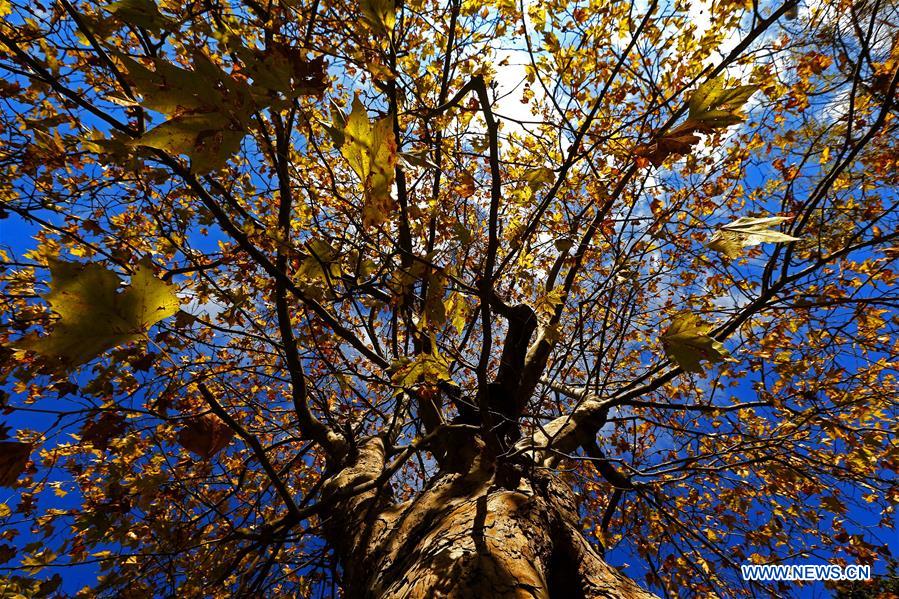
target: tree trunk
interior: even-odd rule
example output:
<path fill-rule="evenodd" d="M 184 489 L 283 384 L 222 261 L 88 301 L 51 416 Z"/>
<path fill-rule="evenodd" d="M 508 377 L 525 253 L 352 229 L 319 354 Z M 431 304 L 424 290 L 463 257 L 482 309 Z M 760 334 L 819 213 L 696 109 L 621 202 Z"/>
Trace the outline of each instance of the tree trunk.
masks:
<path fill-rule="evenodd" d="M 375 599 L 476 598 L 569 599 L 602 597 L 647 599 L 653 596 L 604 562 L 581 533 L 572 490 L 555 476 L 543 470 L 520 478 L 515 487 L 499 485 L 493 468 L 481 466 L 476 456 L 463 473 L 447 471 L 411 502 L 392 504 L 385 491 L 372 490 L 338 502 L 323 527 L 344 569 L 341 584 L 346 597 Z M 361 448 L 355 464 L 331 479 L 324 492 L 333 494 L 377 477 L 384 465 L 383 445 L 375 438 Z"/>

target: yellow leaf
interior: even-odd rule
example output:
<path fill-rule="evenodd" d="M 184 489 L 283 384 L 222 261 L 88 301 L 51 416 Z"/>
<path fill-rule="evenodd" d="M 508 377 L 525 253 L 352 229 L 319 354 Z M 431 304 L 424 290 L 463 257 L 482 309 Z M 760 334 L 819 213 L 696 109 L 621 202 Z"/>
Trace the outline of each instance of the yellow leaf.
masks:
<path fill-rule="evenodd" d="M 139 339 L 144 336 L 149 328 L 161 320 L 176 313 L 179 307 L 179 300 L 173 287 L 155 277 L 148 263 L 142 263 L 132 278 L 130 288 L 119 294 L 117 290 L 121 282 L 117 275 L 98 264 L 83 264 L 54 260 L 50 260 L 51 291 L 44 296 L 60 318 L 54 326 L 51 334 L 43 337 L 28 336 L 12 344 L 15 348 L 33 350 L 51 359 L 58 359 L 71 368 L 84 363 L 108 349 Z"/>
<path fill-rule="evenodd" d="M 555 178 L 555 174 L 553 170 L 547 167 L 540 167 L 528 171 L 524 174 L 524 178 L 527 182 L 530 188 L 535 191 L 539 190 L 540 188 L 553 182 Z"/>
<path fill-rule="evenodd" d="M 132 24 L 153 31 L 159 31 L 173 27 L 175 23 L 160 13 L 156 3 L 152 0 L 119 0 L 103 8 L 125 23 Z"/>
<path fill-rule="evenodd" d="M 44 549 L 32 555 L 23 556 L 21 563 L 21 568 L 30 574 L 34 575 L 40 572 L 45 567 L 56 560 L 57 555 L 46 549 Z"/>
<path fill-rule="evenodd" d="M 385 35 L 389 35 L 392 31 L 396 22 L 396 5 L 394 0 L 361 0 L 360 5 L 366 20 L 378 32 Z"/>
<path fill-rule="evenodd" d="M 737 258 L 742 254 L 742 249 L 765 242 L 774 243 L 782 243 L 799 241 L 799 239 L 775 230 L 767 228 L 787 221 L 790 217 L 765 217 L 761 218 L 741 217 L 722 227 L 710 240 L 708 247 L 732 259 Z"/>
<path fill-rule="evenodd" d="M 704 372 L 699 361 L 721 362 L 728 353 L 722 344 L 708 335 L 708 326 L 700 322 L 696 315 L 687 313 L 676 316 L 666 331 L 661 337 L 661 341 L 666 354 L 688 372 Z"/>
<path fill-rule="evenodd" d="M 361 181 L 364 199 L 363 222 L 366 226 L 378 225 L 386 219 L 394 204 L 390 194 L 394 179 L 397 159 L 397 146 L 392 127 L 392 120 L 389 116 L 378 120 L 372 124 L 369 120 L 366 109 L 357 96 L 353 100 L 352 110 L 346 121 L 343 131 L 343 142 L 340 148 L 342 154 Z"/>

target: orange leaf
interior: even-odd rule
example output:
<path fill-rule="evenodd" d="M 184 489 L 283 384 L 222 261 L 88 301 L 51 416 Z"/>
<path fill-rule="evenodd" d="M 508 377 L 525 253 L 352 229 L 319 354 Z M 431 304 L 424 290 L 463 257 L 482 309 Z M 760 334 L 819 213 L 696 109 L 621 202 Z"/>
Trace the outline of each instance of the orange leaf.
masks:
<path fill-rule="evenodd" d="M 675 131 L 668 135 L 663 135 L 655 141 L 649 144 L 644 144 L 636 147 L 633 153 L 637 156 L 649 160 L 654 166 L 659 167 L 669 157 L 673 155 L 681 155 L 688 154 L 692 151 L 692 147 L 701 140 L 699 137 L 690 131 L 686 130 L 681 132 Z"/>
<path fill-rule="evenodd" d="M 206 414 L 190 420 L 178 434 L 178 442 L 185 448 L 199 455 L 205 459 L 209 459 L 227 446 L 234 435 L 234 431 L 226 425 L 223 421 L 213 414 Z"/>

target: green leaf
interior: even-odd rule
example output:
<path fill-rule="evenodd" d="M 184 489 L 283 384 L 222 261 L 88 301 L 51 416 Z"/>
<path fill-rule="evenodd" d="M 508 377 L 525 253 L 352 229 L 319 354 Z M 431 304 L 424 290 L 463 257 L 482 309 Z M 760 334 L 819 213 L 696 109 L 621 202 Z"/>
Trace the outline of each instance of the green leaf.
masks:
<path fill-rule="evenodd" d="M 696 315 L 687 313 L 679 315 L 674 318 L 666 331 L 661 337 L 661 341 L 666 354 L 686 371 L 701 373 L 703 369 L 700 363 L 703 359 L 710 362 L 720 362 L 729 354 L 722 344 L 708 335 L 708 325 L 702 323 Z"/>
<path fill-rule="evenodd" d="M 708 247 L 732 259 L 737 258 L 741 255 L 743 248 L 757 245 L 764 242 L 775 243 L 781 243 L 797 241 L 800 239 L 769 228 L 791 219 L 787 217 L 741 217 L 736 220 L 722 227 L 710 240 Z"/>
<path fill-rule="evenodd" d="M 51 334 L 43 337 L 30 335 L 12 344 L 16 348 L 35 351 L 49 358 L 59 360 L 71 368 L 89 361 L 109 349 L 142 338 L 152 325 L 178 312 L 179 300 L 173 287 L 155 277 L 150 266 L 143 261 L 132 278 L 130 286 L 123 292 L 116 291 L 121 282 L 117 275 L 98 264 L 83 264 L 54 260 L 50 264 L 51 280 L 49 293 L 44 296 L 60 318 L 53 327 Z"/>

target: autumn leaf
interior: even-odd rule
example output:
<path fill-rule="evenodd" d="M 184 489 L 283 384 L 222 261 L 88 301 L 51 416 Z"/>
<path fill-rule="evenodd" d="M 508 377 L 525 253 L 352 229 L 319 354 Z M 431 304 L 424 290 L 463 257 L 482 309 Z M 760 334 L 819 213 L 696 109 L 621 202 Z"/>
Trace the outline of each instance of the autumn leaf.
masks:
<path fill-rule="evenodd" d="M 372 26 L 375 31 L 383 35 L 389 35 L 392 31 L 396 22 L 396 7 L 395 0 L 361 0 L 359 5 L 367 22 Z"/>
<path fill-rule="evenodd" d="M 158 149 L 173 154 L 184 154 L 191 158 L 191 170 L 198 173 L 208 172 L 224 164 L 228 158 L 239 150 L 241 141 L 246 133 L 239 123 L 232 122 L 230 126 L 222 127 L 222 116 L 218 113 L 200 114 L 175 117 L 156 127 L 130 144 Z"/>
<path fill-rule="evenodd" d="M 537 191 L 543 186 L 551 184 L 555 179 L 555 174 L 553 170 L 547 167 L 541 167 L 524 172 L 524 179 L 533 191 Z"/>
<path fill-rule="evenodd" d="M 54 325 L 51 334 L 43 337 L 30 335 L 12 344 L 14 348 L 36 351 L 46 357 L 60 360 L 70 367 L 78 366 L 94 358 L 106 350 L 142 338 L 152 325 L 177 312 L 180 303 L 173 287 L 155 277 L 148 263 L 142 262 L 132 277 L 130 286 L 121 294 L 117 291 L 121 281 L 117 275 L 98 264 L 82 264 L 52 259 L 50 263 L 51 278 L 50 291 L 44 296 L 60 318 Z"/>
<path fill-rule="evenodd" d="M 693 147 L 701 140 L 696 133 L 709 133 L 741 122 L 745 119 L 739 111 L 749 98 L 758 88 L 753 85 L 743 85 L 727 89 L 723 88 L 723 77 L 717 77 L 702 84 L 693 93 L 688 102 L 688 119 L 670 132 L 659 135 L 651 143 L 638 145 L 633 152 L 638 158 L 644 158 L 657 167 L 661 166 L 669 156 L 691 154 Z"/>
<path fill-rule="evenodd" d="M 234 436 L 234 431 L 214 414 L 208 413 L 201 416 L 191 418 L 178 433 L 178 443 L 188 450 L 193 452 L 205 459 L 209 459 L 226 447 Z"/>
<path fill-rule="evenodd" d="M 742 217 L 724 226 L 714 234 L 707 246 L 731 259 L 737 258 L 742 255 L 742 249 L 765 242 L 774 243 L 782 243 L 800 241 L 797 238 L 769 228 L 791 219 L 787 217 L 764 217 L 760 218 L 748 217 Z"/>
<path fill-rule="evenodd" d="M 700 373 L 704 371 L 700 363 L 703 360 L 710 362 L 720 362 L 729 354 L 722 344 L 708 335 L 708 326 L 702 323 L 696 315 L 690 314 L 682 314 L 675 317 L 661 338 L 662 345 L 667 355 L 686 371 Z"/>
<path fill-rule="evenodd" d="M 158 59 L 151 62 L 155 69 L 151 70 L 131 58 L 120 55 L 136 90 L 143 97 L 141 105 L 172 117 L 131 142 L 127 145 L 149 147 L 175 154 L 186 154 L 191 160 L 191 170 L 198 173 L 208 172 L 221 166 L 237 151 L 246 131 L 253 110 L 262 106 L 254 98 L 248 86 L 222 70 L 203 54 L 198 52 L 194 56 L 194 71 L 189 71 Z"/>
<path fill-rule="evenodd" d="M 391 382 L 399 389 L 408 389 L 420 382 L 431 385 L 451 380 L 451 376 L 449 372 L 449 362 L 436 350 L 436 344 L 432 344 L 432 353 L 423 353 L 416 355 L 414 359 L 394 364 L 392 370 Z"/>
<path fill-rule="evenodd" d="M 104 451 L 108 448 L 111 439 L 120 435 L 126 430 L 125 418 L 117 412 L 108 411 L 104 411 L 99 417 L 86 423 L 81 429 L 80 434 L 82 443 L 89 443 L 96 449 Z"/>
<path fill-rule="evenodd" d="M 699 86 L 696 91 L 692 94 L 688 103 L 688 122 L 693 122 L 709 129 L 720 128 L 741 122 L 743 118 L 739 111 L 758 88 L 753 85 L 743 85 L 727 89 L 723 88 L 723 77 L 716 77 Z"/>
<path fill-rule="evenodd" d="M 19 476 L 25 469 L 32 450 L 32 444 L 15 441 L 5 441 L 0 443 L 0 486 L 7 487 L 13 487 Z"/>
<path fill-rule="evenodd" d="M 357 96 L 354 99 L 350 115 L 346 118 L 342 133 L 343 142 L 340 146 L 341 153 L 361 181 L 364 199 L 363 214 L 363 223 L 367 226 L 373 226 L 384 222 L 394 207 L 394 201 L 391 196 L 391 190 L 395 174 L 395 168 L 398 158 L 396 141 L 394 137 L 391 117 L 386 117 L 370 123 L 366 109 Z"/>
<path fill-rule="evenodd" d="M 133 89 L 141 98 L 140 104 L 146 108 L 171 116 L 215 111 L 226 106 L 239 107 L 250 102 L 250 93 L 245 84 L 241 84 L 235 80 L 231 80 L 233 96 L 227 99 L 223 97 L 222 89 L 231 77 L 210 62 L 208 58 L 198 53 L 194 57 L 195 69 L 191 71 L 180 67 L 161 59 L 147 59 L 152 69 L 134 59 L 122 54 L 115 55 L 125 68 Z"/>
<path fill-rule="evenodd" d="M 663 135 L 651 143 L 638 146 L 633 153 L 639 157 L 645 158 L 656 167 L 661 166 L 667 158 L 673 155 L 680 155 L 689 154 L 692 150 L 693 146 L 700 141 L 700 137 L 696 135 L 689 130 L 676 130 L 670 134 Z"/>
<path fill-rule="evenodd" d="M 37 574 L 56 559 L 58 555 L 47 549 L 43 549 L 32 555 L 27 555 L 23 557 L 21 561 L 23 570 L 33 575 Z"/>
<path fill-rule="evenodd" d="M 400 152 L 399 157 L 409 166 L 420 168 L 438 168 L 434 162 L 430 160 L 428 151 L 419 151 L 417 152 Z"/>
<path fill-rule="evenodd" d="M 325 240 L 319 239 L 311 239 L 305 243 L 308 253 L 304 251 L 304 256 L 301 260 L 296 274 L 306 283 L 310 293 L 316 296 L 323 296 L 328 294 L 343 274 L 343 270 L 339 260 L 339 252 Z"/>
<path fill-rule="evenodd" d="M 172 20 L 161 14 L 157 5 L 153 0 L 119 0 L 108 5 L 103 8 L 125 23 L 130 24 L 156 32 L 172 28 L 176 25 Z"/>
<path fill-rule="evenodd" d="M 433 328 L 439 328 L 446 322 L 447 316 L 447 305 L 444 301 L 444 296 L 446 292 L 446 278 L 438 273 L 433 273 L 428 278 L 427 294 L 425 298 L 422 315 L 418 325 L 420 329 Z"/>
<path fill-rule="evenodd" d="M 452 292 L 444 304 L 446 313 L 450 323 L 458 334 L 463 334 L 466 326 L 469 314 L 468 313 L 469 308 L 461 294 L 457 292 Z"/>
<path fill-rule="evenodd" d="M 323 56 L 308 60 L 304 49 L 283 43 L 272 42 L 264 50 L 249 48 L 236 44 L 234 50 L 244 65 L 240 72 L 251 79 L 255 85 L 250 90 L 259 102 L 265 102 L 267 94 L 280 93 L 290 98 L 305 95 L 321 95 L 329 85 Z"/>
<path fill-rule="evenodd" d="M 471 197 L 476 193 L 477 187 L 477 183 L 473 176 L 470 173 L 463 171 L 458 178 L 454 185 L 454 189 L 459 196 L 465 198 Z"/>

